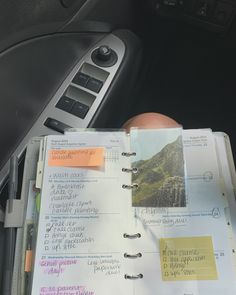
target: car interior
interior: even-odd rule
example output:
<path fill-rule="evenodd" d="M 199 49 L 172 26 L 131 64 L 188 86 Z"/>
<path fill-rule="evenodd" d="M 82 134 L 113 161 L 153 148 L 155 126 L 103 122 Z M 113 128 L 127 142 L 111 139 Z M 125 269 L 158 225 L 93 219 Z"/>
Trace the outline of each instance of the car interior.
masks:
<path fill-rule="evenodd" d="M 6 207 L 9 160 L 14 153 L 19 159 L 19 170 L 23 171 L 25 149 L 30 137 L 63 133 L 68 127 L 83 128 L 120 128 L 125 121 L 134 115 L 146 112 L 157 112 L 172 117 L 186 129 L 193 128 L 210 128 L 214 131 L 222 131 L 229 135 L 234 158 L 236 159 L 235 107 L 236 87 L 236 1 L 232 0 L 70 0 L 21 0 L 1 0 L 0 5 L 0 134 L 1 139 L 0 152 L 0 204 L 3 212 Z M 0 241 L 1 248 L 4 242 Z"/>

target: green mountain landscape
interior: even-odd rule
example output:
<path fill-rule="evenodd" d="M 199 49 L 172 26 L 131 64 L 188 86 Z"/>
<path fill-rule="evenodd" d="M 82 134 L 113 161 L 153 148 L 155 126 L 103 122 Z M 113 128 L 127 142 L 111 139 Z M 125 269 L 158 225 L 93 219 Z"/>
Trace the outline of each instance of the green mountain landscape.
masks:
<path fill-rule="evenodd" d="M 133 183 L 137 183 L 139 187 L 133 191 L 133 198 L 132 202 L 134 207 L 186 207 L 185 183 L 182 139 L 180 135 L 176 141 L 166 145 L 161 151 L 149 159 L 147 160 L 141 160 L 133 163 L 132 166 L 138 168 L 138 173 L 133 174 Z"/>

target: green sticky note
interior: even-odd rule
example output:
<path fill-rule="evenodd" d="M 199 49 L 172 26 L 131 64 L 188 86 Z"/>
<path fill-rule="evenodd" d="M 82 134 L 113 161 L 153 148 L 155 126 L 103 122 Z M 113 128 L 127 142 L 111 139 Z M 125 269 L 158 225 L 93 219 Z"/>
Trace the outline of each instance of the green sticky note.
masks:
<path fill-rule="evenodd" d="M 40 208 L 41 198 L 40 193 L 39 191 L 36 195 L 36 207 L 38 214 L 40 210 Z"/>

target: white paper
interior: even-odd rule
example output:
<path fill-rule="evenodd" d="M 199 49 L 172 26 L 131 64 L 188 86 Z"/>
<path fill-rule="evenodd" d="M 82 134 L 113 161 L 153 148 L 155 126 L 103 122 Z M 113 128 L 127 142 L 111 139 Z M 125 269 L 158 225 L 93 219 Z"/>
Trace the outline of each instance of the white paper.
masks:
<path fill-rule="evenodd" d="M 236 293 L 235 274 L 232 261 L 232 248 L 230 247 L 228 230 L 225 215 L 225 210 L 227 203 L 221 189 L 218 161 L 216 151 L 214 134 L 208 129 L 202 130 L 183 130 L 183 137 L 187 185 L 186 189 L 187 193 L 187 206 L 180 208 L 147 208 L 143 207 L 132 208 L 133 219 L 129 229 L 141 234 L 141 238 L 134 241 L 130 242 L 128 252 L 133 253 L 142 253 L 142 257 L 130 262 L 127 267 L 130 273 L 142 273 L 144 278 L 134 281 L 134 295 L 148 295 L 157 294 L 164 295 L 171 294 L 182 295 L 187 294 L 196 295 L 221 294 L 223 293 L 232 295 Z M 218 276 L 218 280 L 196 281 L 162 281 L 160 260 L 159 239 L 164 238 L 191 237 L 201 237 L 203 236 L 211 236 L 213 242 Z"/>
<path fill-rule="evenodd" d="M 113 294 L 130 294 L 131 284 L 124 279 L 124 254 L 126 241 L 123 237 L 126 227 L 130 191 L 123 190 L 122 185 L 126 182 L 127 176 L 121 169 L 129 164 L 129 160 L 120 154 L 129 148 L 125 132 L 106 133 L 86 132 L 77 133 L 65 136 L 48 136 L 47 142 L 46 156 L 43 179 L 43 188 L 41 194 L 40 220 L 39 224 L 32 294 L 48 295 L 61 294 L 77 295 L 81 294 L 104 294 L 108 291 Z M 48 151 L 52 149 L 77 149 L 83 147 L 105 147 L 105 166 L 100 169 L 61 167 L 51 167 L 47 166 L 48 158 Z"/>
<path fill-rule="evenodd" d="M 225 214 L 228 208 L 227 200 L 222 193 L 221 178 L 219 168 L 214 136 L 210 128 L 201 130 L 184 130 L 183 135 L 186 178 L 186 206 L 182 207 L 161 208 L 153 207 L 132 207 L 131 190 L 122 189 L 123 184 L 131 185 L 131 176 L 121 168 L 131 168 L 131 158 L 120 156 L 123 151 L 133 151 L 130 147 L 130 138 L 123 132 L 82 132 L 69 133 L 65 136 L 48 136 L 47 141 L 47 146 L 43 180 L 43 189 L 41 193 L 41 205 L 32 294 L 49 295 L 102 295 L 106 294 L 161 295 L 207 295 L 211 294 L 218 295 L 224 294 L 231 295 L 236 294 L 236 288 L 228 230 Z M 161 272 L 159 238 L 197 237 L 210 236 L 213 243 L 218 279 L 203 281 L 162 281 Z M 47 167 L 49 149 L 76 149 L 81 147 L 106 147 L 105 167 L 101 169 L 89 169 L 66 167 Z M 134 276 L 142 274 L 143 278 L 132 280 L 123 278 L 125 274 Z M 124 258 L 124 252 L 132 256 L 141 252 L 141 257 L 135 258 Z M 124 233 L 131 235 L 140 234 L 139 238 L 123 238 Z M 158 140 L 158 130 L 156 136 L 152 140 Z M 153 147 L 154 142 L 146 142 Z"/>

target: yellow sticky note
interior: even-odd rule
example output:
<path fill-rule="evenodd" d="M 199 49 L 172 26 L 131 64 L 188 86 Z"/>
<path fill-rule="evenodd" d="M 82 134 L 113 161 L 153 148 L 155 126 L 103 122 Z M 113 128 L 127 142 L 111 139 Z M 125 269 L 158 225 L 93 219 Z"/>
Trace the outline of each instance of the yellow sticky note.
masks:
<path fill-rule="evenodd" d="M 160 247 L 160 256 L 162 277 L 163 281 L 195 280 L 217 280 L 218 277 L 217 272 L 213 247 L 212 238 L 209 236 L 201 236 L 199 237 L 192 237 L 170 238 L 164 238 L 160 239 L 159 243 Z"/>
<path fill-rule="evenodd" d="M 103 165 L 104 161 L 104 148 L 100 147 L 96 147 L 98 148 L 85 148 L 81 149 L 65 150 L 54 150 L 54 149 L 49 151 L 48 165 L 51 166 L 75 167 L 99 167 Z"/>

